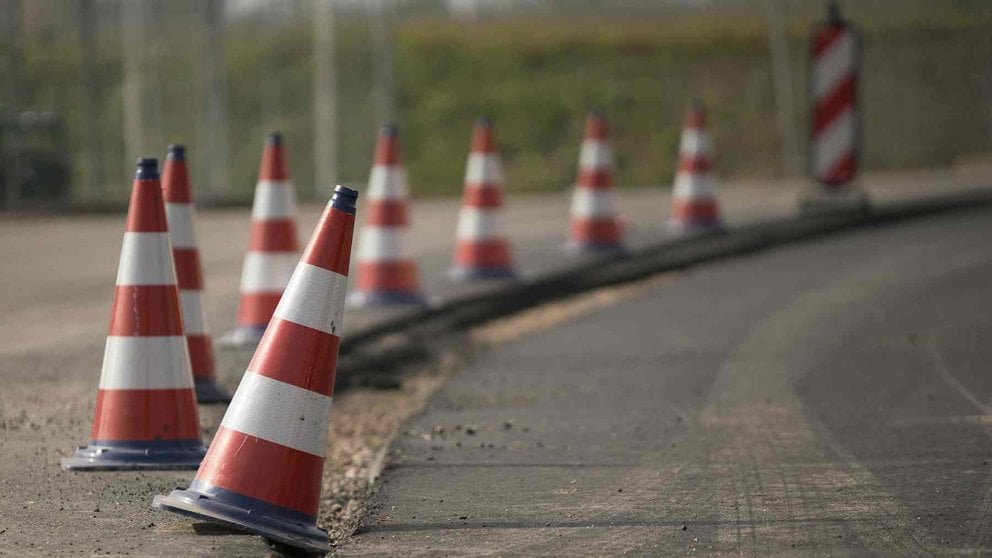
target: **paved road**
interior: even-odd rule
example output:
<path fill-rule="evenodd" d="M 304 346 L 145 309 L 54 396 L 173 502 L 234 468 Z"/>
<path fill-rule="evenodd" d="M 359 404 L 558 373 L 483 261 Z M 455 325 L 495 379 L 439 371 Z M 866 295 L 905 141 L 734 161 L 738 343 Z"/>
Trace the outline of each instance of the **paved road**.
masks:
<path fill-rule="evenodd" d="M 371 519 L 341 550 L 342 555 L 517 555 L 852 554 L 928 555 L 938 553 L 986 554 L 992 551 L 992 296 L 992 210 L 982 210 L 853 233 L 685 271 L 629 300 L 483 354 L 442 389 L 397 444 Z"/>

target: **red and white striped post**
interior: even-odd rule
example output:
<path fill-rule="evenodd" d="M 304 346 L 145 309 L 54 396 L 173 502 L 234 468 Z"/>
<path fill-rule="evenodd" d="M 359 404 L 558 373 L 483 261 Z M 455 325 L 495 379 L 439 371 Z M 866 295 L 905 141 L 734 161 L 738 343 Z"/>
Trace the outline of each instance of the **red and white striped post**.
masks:
<path fill-rule="evenodd" d="M 357 192 L 338 185 L 294 272 L 201 465 L 188 490 L 176 489 L 167 496 L 156 496 L 152 507 L 243 530 L 308 552 L 325 553 L 330 550 L 327 533 L 316 525 L 334 382 L 344 312 Z"/>
<path fill-rule="evenodd" d="M 230 401 L 230 396 L 216 382 L 212 340 L 207 327 L 201 297 L 204 286 L 199 251 L 194 228 L 195 210 L 189 181 L 185 147 L 170 144 L 162 176 L 163 191 L 178 284 L 184 331 L 187 340 L 198 403 L 225 403 Z"/>
<path fill-rule="evenodd" d="M 829 19 L 814 26 L 810 36 L 810 93 L 812 108 L 810 132 L 810 162 L 812 178 L 819 184 L 818 194 L 822 197 L 849 193 L 857 177 L 861 147 L 861 119 L 857 96 L 861 62 L 861 41 L 859 32 L 842 18 L 837 2 L 829 2 Z"/>
<path fill-rule="evenodd" d="M 183 331 L 176 277 L 158 169 L 157 159 L 140 159 L 133 185 L 115 289 L 110 323 L 96 400 L 90 445 L 77 449 L 74 456 L 62 459 L 62 467 L 73 470 L 174 469 L 196 468 L 204 455 L 189 356 Z"/>

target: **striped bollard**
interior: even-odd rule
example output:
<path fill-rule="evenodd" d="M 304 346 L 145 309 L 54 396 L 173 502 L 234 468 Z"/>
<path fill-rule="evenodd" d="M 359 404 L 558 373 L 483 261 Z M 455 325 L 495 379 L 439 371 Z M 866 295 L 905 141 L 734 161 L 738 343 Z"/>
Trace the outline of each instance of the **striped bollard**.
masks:
<path fill-rule="evenodd" d="M 701 101 L 696 100 L 689 106 L 680 142 L 678 164 L 672 196 L 672 213 L 668 228 L 675 234 L 689 235 L 715 231 L 723 228 L 716 193 L 716 181 L 712 173 L 712 144 L 706 128 L 706 113 Z"/>
<path fill-rule="evenodd" d="M 294 269 L 298 256 L 298 246 L 295 221 L 296 215 L 296 199 L 295 188 L 290 178 L 281 133 L 270 133 L 266 138 L 253 204 L 249 250 L 244 259 L 240 287 L 240 300 L 235 329 L 224 337 L 224 345 L 239 347 L 251 347 L 257 344 L 266 328 Z"/>
<path fill-rule="evenodd" d="M 600 111 L 594 111 L 588 116 L 585 127 L 585 135 L 581 148 L 579 164 L 579 175 L 571 203 L 570 236 L 565 248 L 578 253 L 614 253 L 623 251 L 622 233 L 616 212 L 613 188 L 613 174 L 614 158 L 605 116 Z"/>
<path fill-rule="evenodd" d="M 236 528 L 306 552 L 327 553 L 330 549 L 326 531 L 315 526 L 317 515 L 346 290 L 357 192 L 338 185 L 306 248 L 267 329 L 245 373 L 200 468 L 188 489 L 176 489 L 167 496 L 155 496 L 152 507 Z"/>
<path fill-rule="evenodd" d="M 180 145 L 170 145 L 162 175 L 162 179 L 165 207 L 177 276 L 184 331 L 189 352 L 198 403 L 225 403 L 230 401 L 230 396 L 216 382 L 212 340 L 207 328 L 201 297 L 204 286 L 198 247 L 194 229 L 195 211 L 188 175 L 185 148 Z"/>
<path fill-rule="evenodd" d="M 503 176 L 502 162 L 495 146 L 491 121 L 487 118 L 482 118 L 475 124 L 466 171 L 462 206 L 459 216 L 453 265 L 449 272 L 450 278 L 459 281 L 514 278 L 516 274 L 512 262 L 509 243 L 504 233 L 502 220 L 503 198 Z"/>
<path fill-rule="evenodd" d="M 861 119 L 857 96 L 861 62 L 861 41 L 859 32 L 842 18 L 838 3 L 828 2 L 828 20 L 813 26 L 810 38 L 810 94 L 812 104 L 810 130 L 810 157 L 811 175 L 818 186 L 803 199 L 804 209 L 828 208 L 838 203 L 862 205 L 866 203 L 865 195 L 855 187 L 861 150 Z"/>
<path fill-rule="evenodd" d="M 74 470 L 167 469 L 192 469 L 199 465 L 205 450 L 200 438 L 200 428 L 188 351 L 183 333 L 175 271 L 156 159 L 140 159 L 132 189 L 107 338 L 89 445 L 78 449 L 72 457 L 62 459 L 62 467 Z"/>
<path fill-rule="evenodd" d="M 409 191 L 406 175 L 401 160 L 397 129 L 395 125 L 383 126 L 378 139 L 366 196 L 365 223 L 360 234 L 357 258 L 357 286 L 348 299 L 349 305 L 356 307 L 402 305 L 426 305 L 427 301 L 420 291 L 417 264 L 410 255 L 407 241 L 409 225 L 408 203 Z"/>

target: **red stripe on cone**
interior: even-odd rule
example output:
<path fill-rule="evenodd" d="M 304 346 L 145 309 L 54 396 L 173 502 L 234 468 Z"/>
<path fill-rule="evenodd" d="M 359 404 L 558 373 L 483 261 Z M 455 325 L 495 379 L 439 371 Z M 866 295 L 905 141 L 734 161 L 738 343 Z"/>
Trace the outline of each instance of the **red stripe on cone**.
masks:
<path fill-rule="evenodd" d="M 584 169 L 580 171 L 579 180 L 578 182 L 579 186 L 597 189 L 598 188 L 612 188 L 613 184 L 612 175 L 612 169 L 602 169 Z"/>
<path fill-rule="evenodd" d="M 243 324 L 267 324 L 271 318 L 280 299 L 282 292 L 277 293 L 249 293 L 241 295 L 240 303 L 237 316 L 237 322 Z"/>
<path fill-rule="evenodd" d="M 570 225 L 571 237 L 574 241 L 585 243 L 616 243 L 620 241 L 621 235 L 621 231 L 616 219 L 609 219 L 596 220 L 588 219 L 573 219 Z"/>
<path fill-rule="evenodd" d="M 187 342 L 194 379 L 213 379 L 215 375 L 215 371 L 211 337 L 207 335 L 187 335 Z"/>
<path fill-rule="evenodd" d="M 329 396 L 333 394 L 333 385 L 340 339 L 336 336 L 285 320 L 276 319 L 270 324 L 268 336 L 280 342 L 260 345 L 247 368 L 258 374 Z"/>
<path fill-rule="evenodd" d="M 292 219 L 266 219 L 252 222 L 249 250 L 255 252 L 295 252 L 298 248 L 295 223 Z"/>
<path fill-rule="evenodd" d="M 197 480 L 223 489 L 312 516 L 317 515 L 324 458 L 322 458 L 220 426 L 196 477 Z M 267 474 L 258 474 L 263 470 Z"/>
<path fill-rule="evenodd" d="M 366 224 L 370 225 L 385 226 L 406 226 L 409 224 L 406 204 L 406 200 L 378 200 L 367 205 Z"/>
<path fill-rule="evenodd" d="M 471 183 L 466 185 L 463 195 L 463 206 L 469 207 L 486 208 L 495 208 L 502 207 L 503 201 L 502 188 L 484 187 L 480 185 Z"/>
<path fill-rule="evenodd" d="M 132 190 L 126 227 L 126 232 L 167 232 L 168 228 L 164 209 L 164 205 L 159 180 L 136 180 Z"/>
<path fill-rule="evenodd" d="M 91 439 L 102 441 L 114 441 L 199 440 L 199 424 L 195 399 L 192 389 L 158 389 L 154 390 L 98 390 Z"/>
<path fill-rule="evenodd" d="M 359 262 L 356 283 L 359 290 L 369 291 L 416 292 L 419 283 L 416 265 L 411 261 L 390 261 L 388 262 Z"/>
<path fill-rule="evenodd" d="M 198 249 L 190 249 L 174 248 L 173 251 L 177 276 L 177 283 L 180 290 L 195 290 L 199 291 L 203 289 L 203 281 Z"/>
<path fill-rule="evenodd" d="M 512 266 L 508 243 L 504 238 L 486 241 L 463 241 L 457 243 L 454 259 L 454 265 L 468 267 L 497 268 L 508 268 Z"/>
<path fill-rule="evenodd" d="M 117 285 L 115 289 L 109 332 L 113 336 L 183 336 L 183 330 L 176 285 Z"/>
<path fill-rule="evenodd" d="M 711 222 L 719 219 L 719 212 L 716 203 L 712 200 L 702 200 L 694 202 L 685 202 L 679 201 L 674 204 L 673 212 L 676 217 L 683 220 L 692 221 Z"/>
<path fill-rule="evenodd" d="M 301 261 L 347 276 L 349 272 L 351 253 L 351 249 L 353 242 L 354 216 L 336 209 L 331 209 L 318 224 L 318 230 L 328 231 L 324 234 L 314 236 L 304 251 Z"/>

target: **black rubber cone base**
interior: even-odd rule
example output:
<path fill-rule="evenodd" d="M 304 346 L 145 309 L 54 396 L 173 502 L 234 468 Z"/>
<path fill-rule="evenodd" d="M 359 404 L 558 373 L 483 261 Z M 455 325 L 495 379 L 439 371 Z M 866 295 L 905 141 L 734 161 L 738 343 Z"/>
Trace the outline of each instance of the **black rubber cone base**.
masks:
<path fill-rule="evenodd" d="M 83 471 L 134 470 L 189 470 L 198 468 L 206 452 L 206 448 L 201 443 L 179 446 L 157 447 L 153 444 L 146 447 L 134 446 L 123 447 L 95 444 L 78 448 L 74 456 L 63 458 L 60 463 L 64 469 Z"/>
<path fill-rule="evenodd" d="M 315 526 L 279 519 L 255 513 L 250 510 L 222 502 L 198 492 L 191 490 L 176 489 L 167 496 L 154 496 L 152 507 L 159 510 L 182 514 L 203 521 L 224 525 L 231 528 L 261 536 L 277 545 L 284 545 L 302 552 L 323 555 L 329 553 L 331 548 L 327 532 Z"/>
<path fill-rule="evenodd" d="M 232 397 L 212 379 L 195 379 L 195 390 L 197 402 L 201 404 L 211 404 L 230 403 Z"/>

